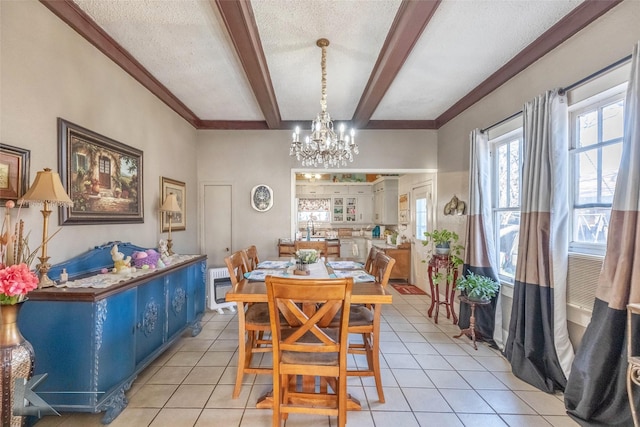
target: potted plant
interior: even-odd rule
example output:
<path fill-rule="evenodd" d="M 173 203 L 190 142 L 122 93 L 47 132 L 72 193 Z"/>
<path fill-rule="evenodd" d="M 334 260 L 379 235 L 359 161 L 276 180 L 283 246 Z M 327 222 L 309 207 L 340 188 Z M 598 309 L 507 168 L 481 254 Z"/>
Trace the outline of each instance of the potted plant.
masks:
<path fill-rule="evenodd" d="M 457 233 L 446 229 L 440 230 L 436 229 L 431 232 L 425 232 L 424 234 L 426 239 L 423 241 L 423 245 L 433 244 L 435 247 L 435 253 L 438 255 L 448 255 L 452 249 L 451 245 L 454 244 L 453 249 L 461 250 L 462 246 L 458 244 L 459 237 Z"/>
<path fill-rule="evenodd" d="M 434 254 L 439 257 L 448 258 L 451 268 L 448 268 L 446 277 L 448 282 L 452 282 L 455 270 L 464 263 L 461 257 L 461 253 L 464 247 L 459 242 L 459 237 L 456 232 L 446 229 L 434 229 L 433 231 L 424 233 L 425 238 L 422 242 L 423 246 L 430 246 L 429 255 L 430 259 Z M 444 276 L 439 270 L 432 275 L 435 282 L 439 283 Z M 423 263 L 428 263 L 430 260 L 422 260 Z"/>
<path fill-rule="evenodd" d="M 466 275 L 460 278 L 457 282 L 456 289 L 462 292 L 470 300 L 484 302 L 488 301 L 496 295 L 500 287 L 499 283 L 489 277 L 481 275 L 468 271 Z"/>

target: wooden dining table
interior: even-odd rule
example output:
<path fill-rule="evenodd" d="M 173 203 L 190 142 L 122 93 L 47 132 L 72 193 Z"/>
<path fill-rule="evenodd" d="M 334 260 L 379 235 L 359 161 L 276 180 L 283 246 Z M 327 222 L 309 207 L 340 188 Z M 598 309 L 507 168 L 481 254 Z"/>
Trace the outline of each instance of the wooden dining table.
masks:
<path fill-rule="evenodd" d="M 374 282 L 363 282 L 354 284 L 351 297 L 351 304 L 361 304 L 372 305 L 374 312 L 374 322 L 380 320 L 382 305 L 392 303 L 392 296 L 380 283 Z M 236 302 L 240 310 L 244 303 L 251 303 L 268 302 L 266 290 L 266 285 L 264 281 L 256 281 L 245 278 L 234 286 L 226 293 L 226 302 Z M 272 408 L 271 392 L 260 398 L 255 406 L 258 408 Z M 361 410 L 360 402 L 355 398 L 350 396 L 348 402 L 348 410 Z M 333 269 L 328 267 L 329 274 L 333 274 Z"/>

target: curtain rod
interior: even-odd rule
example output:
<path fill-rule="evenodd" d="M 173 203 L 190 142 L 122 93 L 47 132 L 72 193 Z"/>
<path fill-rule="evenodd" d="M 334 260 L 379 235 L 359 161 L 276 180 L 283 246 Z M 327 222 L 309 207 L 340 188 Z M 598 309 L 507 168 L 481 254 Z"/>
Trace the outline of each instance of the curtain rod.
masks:
<path fill-rule="evenodd" d="M 571 90 L 615 68 L 631 60 L 632 56 L 633 55 L 629 55 L 603 68 L 580 80 L 566 87 L 559 90 L 559 93 L 562 95 Z"/>
<path fill-rule="evenodd" d="M 631 60 L 632 54 L 625 57 L 601 69 L 578 81 L 566 87 L 559 89 L 559 93 L 562 95 L 571 90 L 617 67 Z M 522 114 L 522 110 L 521 110 L 487 127 L 480 130 L 481 133 L 485 133 L 487 131 L 508 121 L 517 117 L 517 116 Z"/>
<path fill-rule="evenodd" d="M 522 114 L 524 112 L 521 110 L 517 112 L 493 124 L 485 128 L 480 130 L 481 133 L 484 133 L 491 129 L 511 120 Z"/>

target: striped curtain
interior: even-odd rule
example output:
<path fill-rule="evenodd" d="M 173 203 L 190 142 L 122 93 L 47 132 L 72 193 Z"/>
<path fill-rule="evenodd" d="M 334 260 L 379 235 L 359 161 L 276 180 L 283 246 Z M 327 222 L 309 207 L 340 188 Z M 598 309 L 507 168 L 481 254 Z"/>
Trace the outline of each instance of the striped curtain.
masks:
<path fill-rule="evenodd" d="M 476 128 L 470 135 L 470 159 L 469 184 L 470 192 L 466 234 L 466 245 L 465 258 L 462 273 L 466 275 L 468 271 L 498 280 L 497 271 L 495 264 L 495 247 L 492 214 L 492 195 L 490 149 L 487 135 Z M 496 345 L 501 348 L 504 344 L 502 336 L 502 312 L 500 302 L 500 294 L 493 299 L 491 304 L 477 306 L 475 312 L 476 321 L 475 326 L 476 331 L 487 341 L 494 340 Z M 466 304 L 461 304 L 458 326 L 462 329 L 469 328 L 470 314 L 470 307 Z"/>
<path fill-rule="evenodd" d="M 521 213 L 517 266 L 515 274 L 513 303 L 508 337 L 504 352 L 516 376 L 544 391 L 564 390 L 573 355 L 573 351 L 568 336 L 566 314 L 566 278 L 568 258 L 568 122 L 566 97 L 553 90 L 541 95 L 526 104 L 523 109 L 524 141 Z"/>
<path fill-rule="evenodd" d="M 565 392 L 565 405 L 570 415 L 584 425 L 633 426 L 625 384 L 627 364 L 626 339 L 626 304 L 631 303 L 640 303 L 640 224 L 639 220 L 640 196 L 640 41 L 634 48 L 631 74 L 625 100 L 624 131 L 622 158 L 617 178 L 608 232 L 607 247 L 603 268 L 600 274 L 592 316 L 573 363 Z M 635 393 L 634 405 L 640 407 L 639 393 Z M 638 355 L 640 347 L 636 341 L 633 351 Z M 634 324 L 640 324 L 640 319 L 634 318 Z"/>

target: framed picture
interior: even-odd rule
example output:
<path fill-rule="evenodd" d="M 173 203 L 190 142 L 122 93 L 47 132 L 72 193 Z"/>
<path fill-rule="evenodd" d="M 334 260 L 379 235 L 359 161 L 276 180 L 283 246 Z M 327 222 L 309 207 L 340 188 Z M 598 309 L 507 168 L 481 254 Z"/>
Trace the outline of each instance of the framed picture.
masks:
<path fill-rule="evenodd" d="M 409 224 L 409 196 L 408 192 L 403 194 L 399 195 L 398 203 L 399 215 L 399 224 Z"/>
<path fill-rule="evenodd" d="M 59 171 L 63 185 L 74 203 L 71 208 L 61 207 L 59 218 L 60 225 L 121 223 L 144 223 L 143 182 L 143 152 L 139 150 L 59 118 L 58 119 Z"/>
<path fill-rule="evenodd" d="M 25 149 L 10 146 L 5 144 L 0 144 L 0 202 L 4 206 L 5 202 L 11 200 L 17 202 L 17 200 L 25 194 L 29 186 L 29 171 L 30 151 Z M 23 206 L 27 206 L 26 202 Z"/>
<path fill-rule="evenodd" d="M 160 207 L 170 193 L 176 194 L 177 201 L 180 208 L 181 212 L 173 214 L 171 221 L 171 231 L 177 231 L 186 230 L 186 184 L 183 182 L 164 177 L 161 177 L 160 190 L 161 199 L 159 203 Z M 161 217 L 161 232 L 168 232 L 169 228 L 168 215 L 164 213 Z"/>

